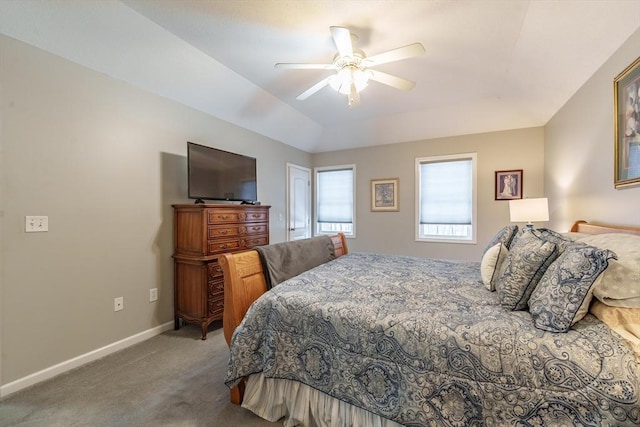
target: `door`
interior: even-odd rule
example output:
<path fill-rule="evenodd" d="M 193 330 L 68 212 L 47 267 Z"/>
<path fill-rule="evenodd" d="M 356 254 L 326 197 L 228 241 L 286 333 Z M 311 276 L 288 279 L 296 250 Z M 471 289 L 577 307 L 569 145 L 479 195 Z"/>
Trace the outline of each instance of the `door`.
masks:
<path fill-rule="evenodd" d="M 287 241 L 296 240 L 311 237 L 311 187 L 310 183 L 311 173 L 310 169 L 291 164 L 287 164 L 287 179 L 288 183 L 287 198 Z"/>

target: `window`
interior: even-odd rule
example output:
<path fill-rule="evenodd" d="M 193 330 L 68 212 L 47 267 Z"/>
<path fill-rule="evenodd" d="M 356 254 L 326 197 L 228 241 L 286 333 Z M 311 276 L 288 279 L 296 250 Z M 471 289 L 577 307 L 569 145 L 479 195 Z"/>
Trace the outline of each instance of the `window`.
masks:
<path fill-rule="evenodd" d="M 348 236 L 355 236 L 354 213 L 355 165 L 347 165 L 343 166 L 315 168 L 316 198 L 316 226 L 315 235 L 341 232 Z"/>
<path fill-rule="evenodd" d="M 476 153 L 456 155 L 416 158 L 416 174 L 417 226 L 416 241 L 431 241 L 469 243 L 475 243 L 476 239 L 475 223 L 476 219 Z"/>

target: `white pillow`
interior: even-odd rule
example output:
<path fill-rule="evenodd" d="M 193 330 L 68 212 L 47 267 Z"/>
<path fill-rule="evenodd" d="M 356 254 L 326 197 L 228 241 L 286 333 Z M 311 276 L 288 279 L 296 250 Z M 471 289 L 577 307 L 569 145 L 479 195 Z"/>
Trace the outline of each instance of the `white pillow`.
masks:
<path fill-rule="evenodd" d="M 600 276 L 594 287 L 593 295 L 602 302 L 610 306 L 635 308 L 640 307 L 640 236 L 620 233 L 604 233 L 606 234 L 591 235 L 579 238 L 579 241 L 604 249 L 608 249 L 616 253 L 618 260 L 611 259 L 607 268 Z"/>
<path fill-rule="evenodd" d="M 486 288 L 491 291 L 495 291 L 495 286 L 499 273 L 500 268 L 508 253 L 506 246 L 502 243 L 497 243 L 487 249 L 481 260 L 481 278 Z"/>

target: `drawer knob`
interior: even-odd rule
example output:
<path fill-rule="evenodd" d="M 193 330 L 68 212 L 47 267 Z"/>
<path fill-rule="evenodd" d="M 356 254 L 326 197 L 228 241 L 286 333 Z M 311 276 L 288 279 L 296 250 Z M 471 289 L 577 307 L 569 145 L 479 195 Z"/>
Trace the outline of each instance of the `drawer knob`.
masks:
<path fill-rule="evenodd" d="M 231 218 L 228 216 L 230 215 L 218 215 L 218 218 L 224 220 Z"/>

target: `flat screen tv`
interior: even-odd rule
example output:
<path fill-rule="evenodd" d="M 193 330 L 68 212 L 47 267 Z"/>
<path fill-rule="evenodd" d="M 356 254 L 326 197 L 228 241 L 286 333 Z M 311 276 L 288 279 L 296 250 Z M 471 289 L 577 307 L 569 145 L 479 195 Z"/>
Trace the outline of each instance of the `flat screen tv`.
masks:
<path fill-rule="evenodd" d="M 257 199 L 256 159 L 254 158 L 222 150 L 188 142 L 188 198 L 196 199 L 196 203 L 201 203 L 205 200 L 241 201 L 247 203 L 255 203 Z"/>

